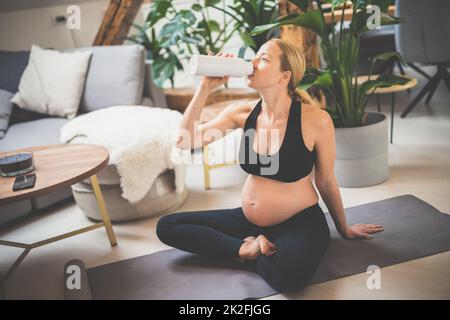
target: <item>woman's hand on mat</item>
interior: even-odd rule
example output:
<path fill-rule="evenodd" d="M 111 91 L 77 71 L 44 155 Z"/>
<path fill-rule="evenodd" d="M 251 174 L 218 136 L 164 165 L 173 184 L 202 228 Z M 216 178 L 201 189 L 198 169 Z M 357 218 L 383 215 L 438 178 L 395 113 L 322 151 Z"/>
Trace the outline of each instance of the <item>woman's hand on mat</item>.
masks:
<path fill-rule="evenodd" d="M 227 83 L 228 79 L 229 80 L 230 76 L 219 77 L 203 76 L 201 79 L 200 86 L 204 89 L 210 91 L 223 84 Z M 220 51 L 219 53 L 214 56 L 216 56 L 228 58 L 233 58 L 234 56 L 233 54 L 229 53 L 224 54 Z M 211 51 L 210 52 L 209 50 L 208 55 L 209 56 L 213 55 Z"/>
<path fill-rule="evenodd" d="M 374 237 L 370 234 L 383 231 L 384 229 L 381 225 L 377 224 L 357 224 L 348 227 L 343 235 L 344 238 L 349 239 L 371 239 Z"/>

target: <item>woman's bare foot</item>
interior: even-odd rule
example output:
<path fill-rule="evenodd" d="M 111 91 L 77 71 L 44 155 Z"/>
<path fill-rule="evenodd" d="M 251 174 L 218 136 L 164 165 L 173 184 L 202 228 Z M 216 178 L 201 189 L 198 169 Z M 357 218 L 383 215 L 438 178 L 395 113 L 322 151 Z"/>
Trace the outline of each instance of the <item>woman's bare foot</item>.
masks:
<path fill-rule="evenodd" d="M 269 256 L 273 255 L 276 251 L 276 245 L 271 242 L 265 236 L 261 234 L 256 239 L 257 242 L 258 240 L 260 247 L 261 253 L 267 256 Z"/>
<path fill-rule="evenodd" d="M 276 250 L 276 246 L 271 242 L 263 235 L 259 235 L 258 237 L 250 236 L 243 239 L 245 241 L 242 245 L 239 251 L 239 256 L 241 260 L 252 260 L 256 259 L 259 255 L 263 254 L 267 256 L 270 256 L 274 254 Z"/>
<path fill-rule="evenodd" d="M 239 258 L 245 260 L 253 260 L 257 258 L 261 253 L 259 242 L 254 236 L 249 236 L 242 240 L 246 241 L 241 245 L 239 252 Z"/>

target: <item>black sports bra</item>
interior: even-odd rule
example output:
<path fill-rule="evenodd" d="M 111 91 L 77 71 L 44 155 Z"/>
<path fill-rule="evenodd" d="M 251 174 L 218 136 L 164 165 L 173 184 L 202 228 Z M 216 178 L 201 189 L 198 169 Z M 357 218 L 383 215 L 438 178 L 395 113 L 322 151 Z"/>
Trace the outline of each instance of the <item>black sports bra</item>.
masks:
<path fill-rule="evenodd" d="M 245 123 L 243 135 L 240 142 L 239 153 L 239 163 L 242 169 L 250 174 L 257 175 L 284 182 L 294 182 L 308 175 L 312 170 L 315 159 L 315 150 L 311 151 L 306 147 L 301 132 L 301 102 L 292 98 L 284 139 L 279 149 L 276 153 L 268 155 L 264 155 L 256 153 L 253 148 L 254 136 L 256 132 L 256 122 L 261 109 L 262 98 L 257 104 L 250 113 Z M 270 135 L 270 130 L 268 130 L 268 135 Z"/>

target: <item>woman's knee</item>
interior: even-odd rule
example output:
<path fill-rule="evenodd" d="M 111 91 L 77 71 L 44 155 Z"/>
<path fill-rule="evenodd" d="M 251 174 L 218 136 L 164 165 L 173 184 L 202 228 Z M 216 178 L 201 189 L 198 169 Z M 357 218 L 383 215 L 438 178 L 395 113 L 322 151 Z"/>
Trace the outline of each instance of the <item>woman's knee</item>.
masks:
<path fill-rule="evenodd" d="M 157 236 L 162 242 L 167 243 L 171 237 L 173 227 L 177 224 L 176 223 L 178 213 L 171 213 L 173 214 L 166 215 L 162 217 L 158 220 L 156 228 L 156 232 Z"/>

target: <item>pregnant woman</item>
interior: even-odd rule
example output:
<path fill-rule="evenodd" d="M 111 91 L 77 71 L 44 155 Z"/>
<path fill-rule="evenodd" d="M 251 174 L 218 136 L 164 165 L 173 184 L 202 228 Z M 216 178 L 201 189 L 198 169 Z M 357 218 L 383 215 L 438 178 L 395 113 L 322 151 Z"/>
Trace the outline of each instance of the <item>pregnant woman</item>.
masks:
<path fill-rule="evenodd" d="M 371 234 L 383 230 L 382 226 L 375 224 L 358 224 L 348 227 L 334 172 L 335 150 L 334 126 L 330 116 L 316 104 L 306 92 L 295 89 L 305 73 L 305 61 L 301 52 L 294 46 L 280 39 L 272 39 L 263 44 L 253 60 L 254 72 L 247 79 L 247 85 L 260 93 L 261 99 L 252 102 L 231 104 L 212 120 L 198 125 L 201 112 L 211 90 L 227 82 L 230 77 L 210 77 L 204 76 L 182 118 L 178 143 L 178 148 L 191 149 L 206 145 L 222 137 L 233 129 L 244 128 L 239 151 L 239 162 L 242 169 L 249 174 L 242 189 L 241 207 L 212 210 L 179 212 L 167 215 L 160 219 L 157 226 L 157 235 L 163 243 L 181 250 L 199 254 L 224 256 L 238 259 L 265 279 L 278 292 L 302 289 L 309 283 L 330 241 L 330 234 L 324 213 L 318 203 L 319 198 L 310 176 L 314 168 L 315 184 L 332 217 L 340 235 L 346 239 L 371 239 Z M 218 53 L 226 59 L 234 55 Z"/>

